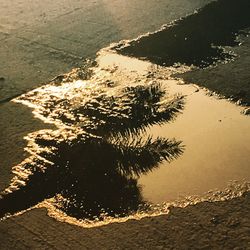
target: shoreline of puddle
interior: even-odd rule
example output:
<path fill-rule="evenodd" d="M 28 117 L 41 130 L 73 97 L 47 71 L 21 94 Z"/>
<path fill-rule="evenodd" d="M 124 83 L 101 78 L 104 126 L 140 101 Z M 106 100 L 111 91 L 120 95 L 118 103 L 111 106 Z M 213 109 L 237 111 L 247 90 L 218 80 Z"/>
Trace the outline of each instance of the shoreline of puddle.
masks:
<path fill-rule="evenodd" d="M 108 217 L 101 221 L 97 221 L 93 222 L 78 220 L 60 212 L 52 205 L 46 201 L 39 204 L 33 208 L 46 207 L 50 216 L 58 220 L 86 227 L 97 226 L 114 222 L 122 222 L 132 218 L 138 219 L 149 216 L 164 214 L 168 212 L 169 204 L 181 204 L 181 200 L 188 200 L 184 197 L 194 197 L 189 199 L 189 203 L 184 203 L 187 205 L 209 199 L 205 194 L 213 196 L 211 190 L 225 190 L 229 183 L 235 182 L 237 187 L 243 186 L 234 192 L 233 197 L 242 195 L 242 190 L 249 191 L 249 161 L 248 152 L 250 152 L 250 147 L 247 143 L 247 130 L 250 124 L 250 118 L 241 113 L 245 108 L 236 105 L 224 99 L 219 99 L 213 96 L 208 96 L 206 90 L 200 88 L 195 85 L 184 85 L 181 79 L 177 80 L 172 78 L 171 75 L 176 69 L 156 66 L 151 63 L 105 51 L 100 53 L 96 60 L 99 66 L 95 68 L 94 73 L 90 81 L 95 79 L 95 74 L 102 78 L 104 75 L 108 80 L 115 72 L 119 72 L 116 76 L 118 81 L 124 80 L 124 75 L 128 74 L 127 79 L 125 76 L 125 81 L 132 77 L 135 81 L 140 80 L 140 77 L 147 81 L 157 81 L 172 94 L 178 93 L 185 96 L 185 106 L 183 112 L 173 121 L 162 126 L 153 126 L 145 131 L 156 137 L 160 135 L 169 138 L 175 138 L 182 141 L 185 146 L 185 150 L 182 156 L 175 160 L 169 163 L 162 163 L 159 168 L 155 169 L 151 172 L 139 178 L 138 183 L 142 190 L 143 198 L 154 208 L 152 213 L 140 213 L 123 218 L 116 219 Z M 26 101 L 15 100 L 14 101 L 31 107 Z M 178 68 L 179 71 L 187 71 L 188 67 Z M 41 119 L 34 110 L 33 111 L 36 117 Z M 217 200 L 224 199 L 222 194 Z"/>

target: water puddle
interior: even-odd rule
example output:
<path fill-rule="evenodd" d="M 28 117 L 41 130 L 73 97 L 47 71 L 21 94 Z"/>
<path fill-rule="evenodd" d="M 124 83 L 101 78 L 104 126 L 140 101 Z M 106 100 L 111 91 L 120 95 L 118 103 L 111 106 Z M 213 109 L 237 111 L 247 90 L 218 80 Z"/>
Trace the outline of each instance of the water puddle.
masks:
<path fill-rule="evenodd" d="M 19 97 L 14 101 L 32 107 L 34 115 L 45 122 L 56 125 L 56 130 L 46 129 L 29 134 L 26 138 L 28 143 L 26 149 L 31 156 L 13 168 L 14 177 L 10 185 L 2 194 L 0 201 L 1 217 L 27 210 L 33 207 L 47 207 L 50 215 L 64 221 L 111 221 L 115 218 L 166 212 L 168 207 L 163 204 L 192 195 L 200 196 L 211 189 L 224 189 L 230 180 L 236 180 L 242 183 L 249 181 L 250 137 L 248 132 L 250 125 L 250 118 L 241 114 L 242 108 L 227 101 L 208 96 L 206 91 L 192 85 L 183 85 L 181 80 L 172 79 L 170 74 L 188 71 L 189 67 L 162 67 L 143 61 L 108 52 L 102 51 L 96 61 L 82 69 L 77 69 L 66 75 L 58 77 L 52 82 Z M 242 193 L 241 188 L 236 193 Z"/>
<path fill-rule="evenodd" d="M 171 161 L 179 157 L 184 152 L 180 141 L 162 137 L 152 138 L 150 134 L 146 134 L 146 128 L 154 124 L 161 124 L 172 121 L 183 110 L 184 102 L 182 95 L 175 95 L 169 96 L 159 83 L 148 81 L 146 77 L 141 77 L 141 82 L 137 83 L 141 75 L 135 71 L 127 74 L 117 65 L 103 67 L 101 62 L 99 66 L 75 70 L 65 77 L 58 77 L 51 83 L 27 93 L 16 99 L 15 101 L 32 107 L 34 115 L 45 122 L 55 124 L 58 130 L 47 129 L 31 133 L 26 137 L 28 144 L 26 150 L 31 156 L 13 168 L 14 177 L 10 185 L 2 194 L 3 198 L 0 200 L 1 216 L 11 213 L 15 213 L 29 208 L 47 199 L 53 198 L 53 205 L 65 213 L 78 219 L 87 218 L 92 219 L 96 217 L 100 218 L 103 213 L 113 216 L 125 216 L 141 209 L 146 209 L 148 205 L 141 195 L 141 189 L 137 182 L 139 176 L 157 167 L 163 161 Z"/>
<path fill-rule="evenodd" d="M 156 81 L 166 88 L 168 93 L 174 94 L 179 93 L 185 97 L 185 105 L 182 114 L 177 116 L 174 122 L 160 126 L 154 126 L 148 129 L 148 133 L 152 134 L 155 137 L 160 136 L 180 139 L 186 147 L 183 155 L 169 164 L 164 163 L 157 169 L 139 178 L 138 182 L 142 187 L 142 192 L 143 196 L 146 200 L 156 204 L 166 201 L 171 201 L 191 195 L 201 195 L 209 190 L 216 188 L 223 189 L 229 181 L 233 180 L 248 181 L 250 177 L 249 171 L 250 163 L 250 146 L 249 144 L 250 136 L 248 132 L 250 127 L 250 121 L 249 117 L 242 114 L 244 108 L 214 96 L 211 97 L 209 92 L 194 85 L 190 85 L 182 84 L 181 80 L 173 80 L 170 76 L 175 70 L 182 71 L 189 71 L 188 67 L 177 68 L 165 67 L 153 67 L 150 63 L 131 58 L 114 55 L 107 55 L 103 58 L 102 62 L 110 66 L 115 62 L 125 68 L 134 66 L 141 69 L 141 74 L 148 68 L 147 79 Z"/>

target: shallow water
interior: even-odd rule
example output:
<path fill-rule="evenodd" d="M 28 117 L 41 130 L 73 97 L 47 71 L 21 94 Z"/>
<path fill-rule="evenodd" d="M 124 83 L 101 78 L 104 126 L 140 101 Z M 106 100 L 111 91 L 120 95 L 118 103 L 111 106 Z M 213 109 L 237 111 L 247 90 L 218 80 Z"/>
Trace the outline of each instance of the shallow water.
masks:
<path fill-rule="evenodd" d="M 151 73 L 152 80 L 160 81 L 167 89 L 169 93 L 180 93 L 186 97 L 185 107 L 183 113 L 176 118 L 172 123 L 160 126 L 154 126 L 147 131 L 156 137 L 160 136 L 182 140 L 185 146 L 185 150 L 183 155 L 169 164 L 164 163 L 157 169 L 141 177 L 138 182 L 142 187 L 142 191 L 143 197 L 148 201 L 155 203 L 161 203 L 165 201 L 171 201 L 191 195 L 201 195 L 209 190 L 224 188 L 230 180 L 249 181 L 250 177 L 249 171 L 250 165 L 250 147 L 249 143 L 250 137 L 248 132 L 250 127 L 250 118 L 241 113 L 244 109 L 224 99 L 220 99 L 215 96 L 210 96 L 208 92 L 194 85 L 183 85 L 181 80 L 161 80 L 161 78 L 168 77 L 171 71 L 170 68 L 160 68 L 154 74 Z M 150 67 L 149 63 L 130 58 L 114 55 L 108 56 L 101 61 L 112 65 L 112 57 L 115 63 L 130 70 L 135 69 L 140 69 L 142 74 L 145 69 Z"/>
<path fill-rule="evenodd" d="M 151 129 L 152 134 L 173 137 L 177 137 L 183 141 L 186 146 L 184 155 L 167 166 L 164 163 L 159 170 L 155 171 L 140 179 L 139 183 L 144 186 L 144 197 L 153 202 L 161 202 L 164 200 L 172 200 L 177 198 L 195 194 L 199 195 L 211 189 L 218 188 L 222 188 L 231 180 L 249 180 L 250 176 L 249 172 L 250 164 L 249 156 L 250 152 L 249 137 L 250 119 L 240 113 L 242 109 L 224 100 L 220 100 L 204 95 L 203 91 L 200 91 L 187 98 L 187 102 L 183 114 L 176 119 L 176 121 L 168 126 L 164 126 L 160 129 L 155 127 Z M 182 86 L 182 93 L 185 93 L 185 87 Z"/>
<path fill-rule="evenodd" d="M 73 71 L 63 79 L 57 79 L 53 82 L 19 97 L 14 101 L 33 107 L 35 116 L 45 122 L 56 125 L 56 130 L 43 130 L 31 133 L 26 138 L 28 145 L 25 150 L 30 154 L 28 158 L 13 168 L 14 177 L 9 186 L 4 192 L 0 205 L 1 215 L 18 212 L 33 206 L 48 198 L 55 198 L 54 205 L 69 215 L 79 218 L 92 218 L 105 212 L 111 215 L 123 216 L 147 205 L 143 200 L 136 177 L 151 170 L 164 160 L 170 161 L 178 157 L 183 151 L 180 141 L 167 139 L 162 137 L 153 139 L 149 136 L 141 139 L 141 134 L 145 134 L 145 128 L 151 124 L 160 124 L 173 119 L 183 107 L 183 101 L 181 96 L 168 97 L 159 84 L 142 80 L 138 85 L 139 75 L 135 70 L 133 74 L 125 75 L 117 66 L 104 68 L 100 65 Z"/>
<path fill-rule="evenodd" d="M 186 67 L 172 68 L 158 67 L 153 64 L 111 53 L 102 52 L 97 59 L 98 65 L 91 68 L 86 75 L 73 72 L 60 82 L 54 82 L 26 94 L 14 101 L 33 107 L 34 115 L 45 122 L 57 125 L 58 130 L 41 130 L 27 136 L 28 145 L 26 149 L 31 156 L 12 169 L 16 176 L 4 193 L 1 204 L 2 217 L 6 212 L 13 213 L 22 211 L 39 204 L 57 209 L 53 216 L 68 216 L 80 219 L 103 219 L 107 216 L 122 217 L 139 212 L 155 210 L 157 204 L 174 201 L 186 196 L 201 195 L 212 189 L 224 189 L 231 180 L 243 182 L 249 181 L 249 137 L 247 132 L 250 125 L 250 118 L 241 114 L 242 108 L 225 100 L 220 100 L 207 95 L 205 91 L 193 85 L 180 85 L 181 80 L 174 80 L 169 76 L 176 71 L 182 72 L 190 69 Z M 157 98 L 158 87 L 155 89 L 154 84 L 164 89 L 168 95 L 163 94 L 163 101 L 174 100 L 178 102 L 184 98 L 184 102 L 169 123 L 167 118 L 156 124 L 150 120 L 139 123 L 146 114 L 145 109 L 150 96 Z M 126 117 L 125 103 L 129 106 L 138 101 L 138 90 L 145 94 L 156 90 L 143 99 L 143 108 L 139 109 L 135 120 Z M 177 95 L 182 99 L 169 98 Z M 93 110 L 90 105 L 97 105 Z M 80 80 L 79 75 L 86 79 Z M 120 102 L 122 107 L 117 106 Z"/>

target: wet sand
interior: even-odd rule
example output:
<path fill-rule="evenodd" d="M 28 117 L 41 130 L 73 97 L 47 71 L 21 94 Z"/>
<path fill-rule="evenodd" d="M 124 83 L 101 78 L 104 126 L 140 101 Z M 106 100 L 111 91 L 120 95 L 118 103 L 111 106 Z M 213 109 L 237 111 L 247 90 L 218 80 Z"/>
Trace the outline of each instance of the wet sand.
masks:
<path fill-rule="evenodd" d="M 169 215 L 164 215 L 146 218 L 139 220 L 132 220 L 122 223 L 116 223 L 105 226 L 87 229 L 59 222 L 47 216 L 45 209 L 38 209 L 30 211 L 23 215 L 1 222 L 0 227 L 1 238 L 0 245 L 0 249 L 101 249 L 207 249 L 249 249 L 249 225 L 250 221 L 249 214 L 250 200 L 248 192 L 244 196 L 227 201 L 215 202 L 206 202 L 184 208 L 173 208 Z"/>
<path fill-rule="evenodd" d="M 197 69 L 191 72 L 187 72 L 183 74 L 178 76 L 184 79 L 188 83 L 194 83 L 209 89 L 223 96 L 241 104 L 249 106 L 250 105 L 249 82 L 250 77 L 248 68 L 250 67 L 250 57 L 249 53 L 250 49 L 250 35 L 241 37 L 242 45 L 239 47 L 230 48 L 231 51 L 236 54 L 236 58 L 231 62 L 227 64 L 220 64 L 215 67 L 204 69 L 203 70 Z"/>
<path fill-rule="evenodd" d="M 97 51 L 113 42 L 117 42 L 123 39 L 131 39 L 143 33 L 156 30 L 162 25 L 194 11 L 209 2 L 209 0 L 183 1 L 163 0 L 157 1 L 157 4 L 151 1 L 125 1 L 118 0 L 114 1 L 108 0 L 95 1 L 91 0 L 83 1 L 71 1 L 67 0 L 61 1 L 36 1 L 28 2 L 24 0 L 12 2 L 1 0 L 0 3 L 2 11 L 0 22 L 0 56 L 1 60 L 0 71 L 0 77 L 4 77 L 5 81 L 0 83 L 0 103 L 14 96 L 19 95 L 43 83 L 60 74 L 67 72 L 76 67 L 82 64 L 83 60 L 89 57 L 94 57 Z"/>

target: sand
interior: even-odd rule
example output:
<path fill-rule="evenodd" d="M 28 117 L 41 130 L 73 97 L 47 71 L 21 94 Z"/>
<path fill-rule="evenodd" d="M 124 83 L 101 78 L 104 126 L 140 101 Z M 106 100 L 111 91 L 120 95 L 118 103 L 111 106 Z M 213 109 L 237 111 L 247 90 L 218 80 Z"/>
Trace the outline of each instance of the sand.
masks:
<path fill-rule="evenodd" d="M 39 209 L 33 210 L 23 215 L 4 221 L 0 223 L 0 230 L 1 236 L 0 249 L 107 249 L 212 249 L 249 249 L 250 245 L 249 228 L 250 219 L 249 215 L 250 199 L 248 192 L 244 196 L 227 201 L 215 202 L 210 203 L 206 202 L 184 208 L 173 208 L 169 215 L 145 218 L 139 221 L 135 220 L 130 220 L 124 223 L 116 223 L 100 227 L 86 229 L 57 221 L 47 216 L 45 209 Z"/>
<path fill-rule="evenodd" d="M 188 72 L 178 76 L 184 79 L 188 83 L 194 83 L 209 89 L 214 92 L 219 94 L 234 101 L 244 105 L 250 106 L 250 76 L 249 70 L 247 70 L 250 66 L 250 57 L 249 53 L 250 49 L 250 35 L 241 37 L 242 44 L 240 47 L 230 48 L 236 55 L 235 61 L 225 64 L 220 64 L 216 67 L 202 70 L 197 69 L 191 72 Z"/>
<path fill-rule="evenodd" d="M 158 6 L 150 1 L 142 2 L 104 1 L 90 1 L 82 3 L 78 1 L 44 2 L 32 1 L 27 9 L 24 1 L 18 1 L 16 5 L 1 0 L 0 4 L 6 9 L 1 17 L 0 36 L 0 59 L 5 62 L 0 67 L 0 77 L 5 77 L 0 82 L 1 105 L 0 110 L 0 136 L 1 140 L 0 151 L 1 166 L 0 171 L 0 190 L 4 189 L 8 184 L 11 177 L 11 167 L 27 157 L 23 150 L 26 143 L 23 138 L 26 134 L 49 126 L 34 118 L 28 108 L 8 101 L 14 97 L 47 81 L 57 75 L 63 73 L 81 64 L 83 59 L 87 56 L 93 57 L 98 50 L 112 42 L 135 37 L 142 33 L 158 29 L 161 24 L 165 23 L 191 12 L 196 8 L 210 1 L 196 1 L 192 4 L 188 1 L 182 1 L 176 5 L 176 1 L 158 1 Z M 105 226 L 88 229 L 61 222 L 47 216 L 47 209 L 35 209 L 18 216 L 0 222 L 0 249 L 147 249 L 249 249 L 249 192 L 243 196 L 226 201 L 214 202 L 204 202 L 184 208 L 173 208 L 169 215 L 164 215 L 137 220 L 133 219 L 123 223 L 115 223 Z M 218 68 L 217 80 L 222 82 L 228 73 L 235 67 L 228 63 Z M 242 47 L 237 50 L 239 55 L 247 52 L 246 47 Z M 197 81 L 194 74 L 189 81 L 197 83 L 199 79 L 204 79 L 202 74 Z M 146 9 L 139 15 L 135 15 L 140 9 Z M 102 17 L 102 23 L 94 19 Z M 81 17 L 88 12 L 85 19 Z M 235 77 L 238 75 L 236 67 Z M 240 60 L 238 67 L 242 65 Z M 172 10 L 169 15 L 169 8 Z"/>
<path fill-rule="evenodd" d="M 79 66 L 86 57 L 94 57 L 97 51 L 113 42 L 117 42 L 122 39 L 131 39 L 143 33 L 156 30 L 162 25 L 189 13 L 209 2 L 209 0 L 183 1 L 163 0 L 157 1 L 157 4 L 149 0 L 145 1 L 126 1 L 118 0 L 114 1 L 108 0 L 95 1 L 91 0 L 84 1 L 70 0 L 58 1 L 26 1 L 24 0 L 12 2 L 1 0 L 0 4 L 2 11 L 0 22 L 0 58 L 2 63 L 0 65 L 0 77 L 4 77 L 5 81 L 0 83 L 0 102 L 7 100 L 41 84 L 58 75 L 69 71 L 73 68 Z"/>

